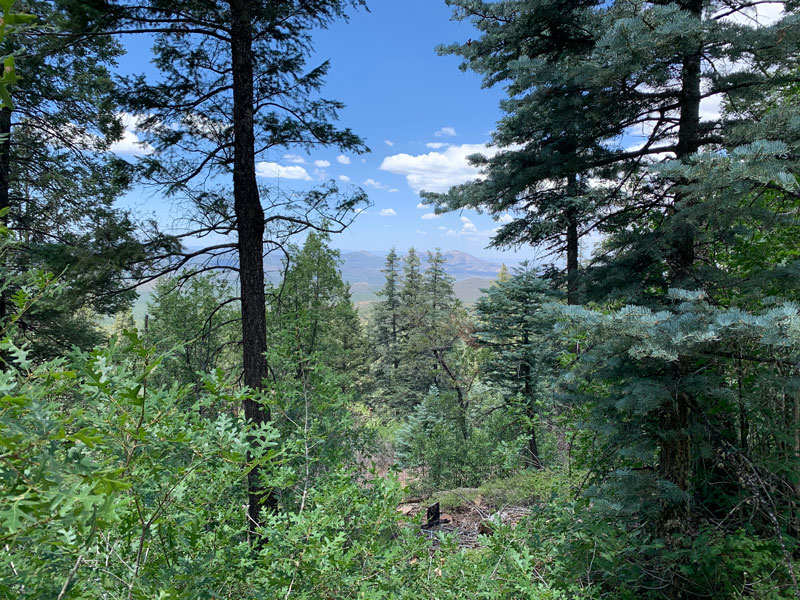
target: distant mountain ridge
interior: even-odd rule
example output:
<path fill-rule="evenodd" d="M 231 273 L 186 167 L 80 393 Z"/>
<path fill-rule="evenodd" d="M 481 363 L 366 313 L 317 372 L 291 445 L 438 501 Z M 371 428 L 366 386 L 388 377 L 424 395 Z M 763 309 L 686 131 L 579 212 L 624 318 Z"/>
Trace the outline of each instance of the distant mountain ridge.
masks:
<path fill-rule="evenodd" d="M 350 284 L 353 300 L 359 307 L 364 308 L 378 300 L 377 293 L 383 286 L 385 278 L 382 272 L 385 265 L 385 254 L 381 255 L 367 251 L 348 251 L 341 254 L 342 263 L 340 267 L 343 280 Z M 455 278 L 454 290 L 458 298 L 466 304 L 473 304 L 481 294 L 480 289 L 488 287 L 501 271 L 503 265 L 478 258 L 460 250 L 449 250 L 441 253 L 445 259 L 444 270 Z M 283 273 L 283 261 L 278 252 L 267 256 L 264 263 L 268 280 L 279 281 Z M 428 267 L 428 253 L 420 250 L 419 255 L 422 272 Z M 148 298 L 153 285 L 148 285 L 138 289 L 141 296 Z M 232 256 L 229 260 L 219 262 L 233 264 L 236 258 Z"/>
<path fill-rule="evenodd" d="M 502 269 L 502 265 L 478 258 L 460 250 L 450 250 L 441 253 L 445 261 L 444 268 L 447 273 L 454 277 L 456 281 L 454 288 L 457 297 L 466 304 L 472 304 L 481 294 L 479 289 L 487 287 L 495 279 Z M 377 300 L 376 292 L 384 285 L 384 275 L 385 257 L 367 251 L 343 252 L 341 270 L 343 279 L 350 284 L 354 302 L 363 307 Z M 428 267 L 428 252 L 420 252 L 421 271 Z"/>
<path fill-rule="evenodd" d="M 365 251 L 343 253 L 341 257 L 343 262 L 341 269 L 343 278 L 352 284 L 359 282 L 366 282 L 372 285 L 382 286 L 384 279 L 383 270 L 385 263 L 385 257 Z M 457 250 L 451 250 L 441 253 L 445 260 L 444 269 L 457 280 L 475 277 L 494 279 L 500 272 L 502 265 L 477 258 L 465 252 Z M 427 253 L 419 253 L 422 271 L 428 266 L 428 258 Z"/>

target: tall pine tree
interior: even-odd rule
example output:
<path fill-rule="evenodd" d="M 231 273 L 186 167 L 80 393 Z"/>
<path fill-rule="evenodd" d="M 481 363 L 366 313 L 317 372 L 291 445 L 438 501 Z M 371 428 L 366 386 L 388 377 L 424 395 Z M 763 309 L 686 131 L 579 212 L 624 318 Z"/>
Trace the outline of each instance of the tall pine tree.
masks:
<path fill-rule="evenodd" d="M 760 235 L 796 217 L 785 209 L 796 195 L 800 133 L 797 104 L 784 99 L 786 90 L 798 81 L 798 22 L 795 5 L 786 2 L 772 23 L 758 24 L 757 7 L 746 1 L 683 0 L 671 3 L 614 2 L 584 5 L 560 2 L 452 0 L 458 18 L 470 18 L 483 33 L 481 39 L 445 49 L 463 56 L 492 81 L 510 82 L 509 116 L 499 126 L 496 142 L 505 148 L 491 161 L 475 158 L 487 178 L 436 198 L 442 207 L 481 206 L 492 211 L 519 208 L 518 221 L 505 230 L 536 242 L 548 240 L 548 231 L 560 234 L 570 205 L 527 203 L 526 190 L 563 190 L 570 180 L 592 183 L 591 202 L 577 206 L 580 231 L 600 231 L 604 237 L 582 278 L 587 297 L 615 309 L 624 304 L 636 305 L 610 317 L 615 325 L 594 330 L 605 316 L 576 309 L 566 312 L 581 323 L 583 335 L 604 332 L 606 344 L 595 343 L 578 358 L 588 379 L 574 389 L 576 400 L 591 407 L 597 430 L 605 429 L 616 460 L 628 460 L 650 484 L 618 487 L 615 501 L 654 508 L 648 521 L 670 539 L 709 514 L 722 515 L 726 508 L 709 491 L 722 485 L 737 487 L 743 451 L 734 443 L 737 411 L 717 392 L 736 380 L 737 354 L 726 349 L 709 363 L 710 349 L 694 342 L 710 339 L 703 299 L 723 305 L 744 297 L 730 292 L 748 290 L 752 300 L 767 286 L 786 291 L 786 272 L 796 272 L 797 265 L 766 264 L 769 273 L 751 279 L 718 259 L 720 252 L 739 248 L 755 228 Z M 750 356 L 763 369 L 769 341 Z M 793 390 L 796 374 L 786 373 L 779 385 Z M 560 139 L 572 143 L 567 152 L 553 152 Z M 681 583 L 675 578 L 668 583 L 674 594 Z M 659 337 L 669 331 L 670 349 Z M 552 44 L 555 52 L 542 51 L 542 45 Z M 794 420 L 786 412 L 789 431 Z M 579 127 L 566 127 L 571 118 Z"/>
<path fill-rule="evenodd" d="M 187 217 L 196 226 L 180 234 L 181 238 L 219 234 L 225 240 L 198 250 L 165 253 L 163 268 L 150 276 L 154 278 L 180 268 L 193 260 L 205 260 L 202 271 L 219 269 L 237 272 L 240 286 L 243 380 L 247 387 L 258 392 L 268 374 L 263 255 L 284 245 L 288 236 L 312 228 L 341 230 L 349 222 L 352 208 L 366 199 L 362 192 L 342 197 L 333 182 L 302 197 L 271 196 L 258 182 L 257 163 L 266 153 L 290 147 L 306 149 L 329 145 L 344 151 L 361 152 L 367 149 L 353 132 L 334 126 L 341 103 L 317 97 L 330 64 L 309 68 L 305 62 L 312 51 L 312 31 L 345 16 L 347 9 L 363 6 L 363 0 L 291 0 L 287 1 L 235 0 L 221 4 L 209 0 L 135 3 L 120 0 L 105 8 L 95 21 L 98 28 L 120 33 L 140 31 L 155 36 L 154 53 L 160 78 L 130 77 L 125 101 L 129 110 L 143 117 L 138 125 L 156 151 L 142 163 L 150 181 L 189 201 L 191 208 Z M 254 531 L 261 521 L 259 513 L 264 490 L 258 468 L 249 471 L 249 521 Z M 244 401 L 245 417 L 258 425 L 269 420 L 269 411 L 254 397 Z"/>

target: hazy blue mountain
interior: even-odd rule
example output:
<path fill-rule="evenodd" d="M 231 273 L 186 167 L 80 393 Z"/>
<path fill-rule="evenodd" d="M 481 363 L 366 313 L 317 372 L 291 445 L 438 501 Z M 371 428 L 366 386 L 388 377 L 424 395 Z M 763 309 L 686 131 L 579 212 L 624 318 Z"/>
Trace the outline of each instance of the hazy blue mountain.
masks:
<path fill-rule="evenodd" d="M 378 299 L 375 293 L 383 286 L 384 280 L 383 270 L 385 261 L 385 253 L 376 253 L 365 251 L 343 251 L 341 268 L 343 279 L 350 284 L 354 303 L 360 308 L 366 308 Z M 481 295 L 480 289 L 488 286 L 501 270 L 502 265 L 481 259 L 459 250 L 450 250 L 442 253 L 445 258 L 445 270 L 456 279 L 454 290 L 458 298 L 466 304 L 473 304 Z M 274 253 L 265 257 L 265 269 L 269 279 L 281 279 L 283 270 L 282 255 Z M 146 310 L 145 306 L 153 286 L 149 285 L 139 288 L 140 298 L 135 307 L 137 317 L 142 318 Z M 424 270 L 427 266 L 427 253 L 420 251 L 421 265 Z"/>

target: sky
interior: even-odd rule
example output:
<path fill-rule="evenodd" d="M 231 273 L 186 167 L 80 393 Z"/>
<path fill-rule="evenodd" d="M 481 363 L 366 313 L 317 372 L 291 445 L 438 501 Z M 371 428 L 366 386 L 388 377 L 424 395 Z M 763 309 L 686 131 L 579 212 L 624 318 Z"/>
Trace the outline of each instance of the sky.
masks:
<path fill-rule="evenodd" d="M 469 154 L 493 152 L 487 145 L 496 122 L 501 118 L 499 103 L 505 94 L 502 87 L 483 89 L 479 75 L 459 70 L 459 57 L 437 55 L 436 45 L 465 41 L 480 34 L 468 22 L 452 22 L 450 9 L 443 0 L 371 0 L 369 9 L 352 13 L 349 22 L 339 21 L 314 34 L 315 53 L 309 61 L 309 68 L 328 60 L 332 64 L 322 96 L 346 103 L 338 123 L 360 135 L 372 151 L 362 156 L 344 155 L 333 149 L 318 149 L 309 155 L 290 148 L 263 157 L 256 167 L 261 184 L 292 189 L 311 189 L 329 179 L 336 179 L 342 187 L 358 186 L 368 192 L 372 206 L 359 215 L 346 232 L 334 236 L 333 245 L 345 251 L 362 250 L 383 253 L 395 246 L 401 253 L 412 246 L 420 250 L 462 250 L 479 257 L 512 263 L 525 259 L 553 261 L 542 249 L 527 247 L 505 252 L 487 248 L 494 230 L 512 215 L 500 215 L 501 223 L 469 209 L 436 216 L 431 207 L 420 203 L 420 190 L 443 192 L 453 185 L 474 179 L 479 173 L 466 162 Z M 179 219 L 182 210 L 159 197 L 136 189 L 123 200 L 123 205 L 156 217 L 163 226 Z M 149 45 L 146 36 L 134 35 L 125 40 L 129 53 L 120 60 L 120 73 L 155 72 L 147 62 Z M 752 25 L 772 22 L 781 16 L 781 2 L 753 7 L 753 14 L 729 17 Z M 130 158 L 147 150 L 136 144 L 135 119 L 129 119 L 124 139 L 115 146 L 118 153 Z M 717 119 L 721 100 L 712 96 L 701 103 L 701 118 Z M 632 132 L 625 144 L 641 144 L 648 131 Z M 588 254 L 595 240 L 583 241 L 582 254 Z"/>
<path fill-rule="evenodd" d="M 342 187 L 359 186 L 368 193 L 373 206 L 359 215 L 347 231 L 334 237 L 333 245 L 344 250 L 388 251 L 393 245 L 402 252 L 412 245 L 419 250 L 457 249 L 485 259 L 514 261 L 539 257 L 541 252 L 531 248 L 504 252 L 486 249 L 493 230 L 501 224 L 471 210 L 435 215 L 431 207 L 420 204 L 420 190 L 443 191 L 478 175 L 465 159 L 469 154 L 484 152 L 494 126 L 501 115 L 499 103 L 504 94 L 502 88 L 482 89 L 480 76 L 459 70 L 459 57 L 438 55 L 435 49 L 441 43 L 462 42 L 478 35 L 470 24 L 451 21 L 451 11 L 442 0 L 371 0 L 369 10 L 354 12 L 348 22 L 337 22 L 314 34 L 315 52 L 308 66 L 330 60 L 331 67 L 322 96 L 346 103 L 338 122 L 362 137 L 372 152 L 362 156 L 342 154 L 334 149 L 316 149 L 311 155 L 291 150 L 273 153 L 257 165 L 262 184 L 310 189 L 328 179 L 336 179 Z M 154 216 L 165 225 L 180 215 L 180 208 L 167 206 L 161 197 L 135 189 L 124 201 L 124 205 Z M 153 70 L 147 66 L 147 45 L 144 40 L 127 38 L 128 54 L 119 61 L 122 73 Z M 142 152 L 133 121 L 116 149 L 121 155 L 132 156 Z"/>

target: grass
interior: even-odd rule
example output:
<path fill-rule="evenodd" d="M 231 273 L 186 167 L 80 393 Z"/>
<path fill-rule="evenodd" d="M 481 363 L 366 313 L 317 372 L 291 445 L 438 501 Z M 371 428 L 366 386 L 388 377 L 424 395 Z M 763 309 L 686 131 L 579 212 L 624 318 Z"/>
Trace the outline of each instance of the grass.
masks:
<path fill-rule="evenodd" d="M 459 488 L 437 492 L 431 498 L 432 503 L 439 501 L 442 511 L 453 510 L 474 503 L 479 497 L 482 504 L 492 508 L 500 508 L 506 506 L 529 506 L 538 502 L 548 501 L 554 496 L 563 497 L 570 494 L 574 483 L 580 477 L 581 473 L 574 473 L 570 479 L 565 472 L 558 470 L 526 470 L 507 478 L 491 480 L 476 488 Z"/>

